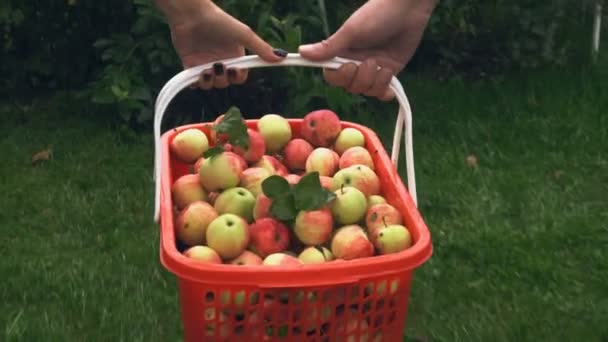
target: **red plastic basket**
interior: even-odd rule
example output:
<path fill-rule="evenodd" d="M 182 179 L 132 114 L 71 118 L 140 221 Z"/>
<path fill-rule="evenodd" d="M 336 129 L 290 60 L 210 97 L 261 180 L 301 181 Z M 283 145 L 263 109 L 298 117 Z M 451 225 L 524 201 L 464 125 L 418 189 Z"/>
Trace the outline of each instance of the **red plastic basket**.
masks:
<path fill-rule="evenodd" d="M 160 258 L 164 267 L 177 276 L 185 341 L 235 341 L 245 338 L 255 341 L 401 341 L 405 326 L 413 271 L 431 257 L 432 249 L 430 234 L 412 198 L 395 169 L 395 150 L 392 161 L 375 133 L 370 129 L 351 122 L 342 122 L 342 127 L 353 127 L 359 129 L 365 137 L 366 147 L 371 153 L 385 198 L 400 211 L 413 240 L 411 247 L 399 253 L 339 262 L 283 268 L 260 266 L 240 266 L 199 263 L 181 255 L 174 232 L 174 213 L 170 187 L 178 177 L 191 172 L 192 167 L 173 158 L 168 147 L 176 133 L 189 128 L 197 128 L 209 135 L 206 123 L 181 126 L 157 136 L 156 176 L 157 186 L 157 209 L 155 218 L 161 221 Z M 203 68 L 209 68 L 210 64 L 183 71 L 164 87 L 157 102 L 156 133 L 160 131 L 160 120 L 170 101 L 178 91 L 191 84 Z M 335 68 L 344 62 L 343 58 L 323 63 L 311 63 L 291 53 L 283 65 L 303 65 Z M 255 56 L 223 61 L 227 65 L 270 66 Z M 299 137 L 301 119 L 289 119 L 295 137 Z M 246 120 L 249 128 L 255 128 L 258 120 Z M 404 92 L 395 85 L 393 78 L 392 88 L 398 92 Z M 399 94 L 403 110 L 403 95 Z"/>

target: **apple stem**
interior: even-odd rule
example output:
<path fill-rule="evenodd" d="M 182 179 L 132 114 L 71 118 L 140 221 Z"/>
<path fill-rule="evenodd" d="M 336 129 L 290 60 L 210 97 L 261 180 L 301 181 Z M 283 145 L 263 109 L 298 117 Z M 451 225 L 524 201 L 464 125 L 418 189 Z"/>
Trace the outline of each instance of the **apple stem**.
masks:
<path fill-rule="evenodd" d="M 341 184 L 341 188 L 340 191 L 341 189 L 341 194 L 344 194 L 344 189 L 343 191 L 344 185 L 344 183 Z"/>
<path fill-rule="evenodd" d="M 386 221 L 385 220 L 385 216 L 383 216 L 382 219 L 382 221 L 385 227 L 387 227 Z"/>

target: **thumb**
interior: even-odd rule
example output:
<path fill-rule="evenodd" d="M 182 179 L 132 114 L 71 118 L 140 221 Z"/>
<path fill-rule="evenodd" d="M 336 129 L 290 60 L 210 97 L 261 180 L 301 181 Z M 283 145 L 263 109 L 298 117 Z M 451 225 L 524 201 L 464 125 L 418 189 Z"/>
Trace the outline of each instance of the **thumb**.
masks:
<path fill-rule="evenodd" d="M 350 42 L 350 34 L 342 28 L 327 39 L 320 42 L 299 46 L 299 53 L 305 58 L 312 60 L 326 60 L 337 56 L 346 48 Z"/>
<path fill-rule="evenodd" d="M 243 46 L 253 53 L 258 55 L 264 60 L 268 62 L 277 62 L 281 60 L 285 57 L 280 54 L 275 53 L 273 47 L 261 38 L 260 38 L 251 28 L 247 27 L 243 30 L 240 41 Z"/>

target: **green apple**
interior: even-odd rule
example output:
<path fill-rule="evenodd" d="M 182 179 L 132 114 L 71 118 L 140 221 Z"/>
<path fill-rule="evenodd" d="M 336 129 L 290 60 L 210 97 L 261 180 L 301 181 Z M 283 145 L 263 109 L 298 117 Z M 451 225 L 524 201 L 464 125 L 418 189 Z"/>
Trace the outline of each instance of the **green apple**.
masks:
<path fill-rule="evenodd" d="M 170 149 L 175 157 L 183 162 L 190 164 L 196 162 L 209 147 L 208 137 L 200 129 L 190 128 L 176 134 L 170 144 Z"/>
<path fill-rule="evenodd" d="M 339 189 L 343 186 L 351 186 L 356 188 L 363 192 L 366 198 L 373 195 L 379 195 L 381 186 L 379 179 L 375 172 L 365 165 L 357 164 L 341 169 L 332 177 L 332 190 L 335 191 Z"/>
<path fill-rule="evenodd" d="M 365 144 L 365 140 L 364 136 L 360 130 L 354 128 L 349 127 L 342 129 L 337 138 L 334 145 L 334 149 L 338 154 L 342 155 L 343 152 L 352 147 L 359 146 L 363 147 Z"/>
<path fill-rule="evenodd" d="M 231 152 L 223 152 L 218 155 L 207 158 L 201 163 L 199 171 L 200 180 L 204 188 L 209 192 L 214 192 L 238 186 L 240 180 L 240 176 L 243 170 L 243 165 L 239 159 L 239 156 Z"/>
<path fill-rule="evenodd" d="M 377 204 L 386 204 L 387 202 L 385 198 L 383 196 L 379 195 L 372 195 L 368 197 L 368 209 L 373 206 Z"/>
<path fill-rule="evenodd" d="M 243 253 L 249 242 L 249 231 L 247 222 L 239 216 L 228 213 L 219 216 L 209 224 L 206 233 L 206 237 L 207 245 L 216 251 L 222 259 L 227 260 L 235 258 Z"/>
<path fill-rule="evenodd" d="M 391 254 L 400 252 L 410 247 L 412 243 L 411 235 L 405 226 L 396 224 L 393 224 L 377 230 L 375 241 L 375 246 L 381 254 Z"/>
<path fill-rule="evenodd" d="M 357 188 L 350 186 L 343 186 L 342 188 L 335 191 L 336 197 L 332 203 L 331 210 L 334 218 L 337 223 L 344 225 L 354 224 L 362 220 L 365 215 L 367 207 L 367 200 L 364 194 Z"/>
<path fill-rule="evenodd" d="M 235 187 L 226 190 L 219 194 L 219 195 L 215 201 L 214 207 L 219 214 L 224 214 L 229 213 L 237 215 L 243 218 L 249 223 L 253 220 L 253 211 L 256 200 L 253 194 L 245 188 L 241 187 Z"/>
<path fill-rule="evenodd" d="M 205 244 L 206 232 L 208 226 L 218 215 L 217 211 L 209 203 L 201 201 L 197 201 L 192 203 L 182 210 L 178 215 L 175 222 L 175 230 L 178 240 L 188 246 L 199 245 Z"/>
<path fill-rule="evenodd" d="M 267 154 L 272 154 L 278 152 L 291 140 L 292 136 L 291 126 L 286 118 L 276 114 L 266 114 L 260 118 L 257 124 L 257 127 L 265 142 Z"/>
<path fill-rule="evenodd" d="M 190 247 L 183 252 L 184 256 L 201 262 L 221 264 L 222 261 L 218 253 L 210 247 L 201 245 L 198 245 Z"/>
<path fill-rule="evenodd" d="M 331 251 L 325 247 L 310 246 L 306 248 L 299 254 L 298 258 L 305 264 L 315 264 L 322 263 L 335 260 Z"/>

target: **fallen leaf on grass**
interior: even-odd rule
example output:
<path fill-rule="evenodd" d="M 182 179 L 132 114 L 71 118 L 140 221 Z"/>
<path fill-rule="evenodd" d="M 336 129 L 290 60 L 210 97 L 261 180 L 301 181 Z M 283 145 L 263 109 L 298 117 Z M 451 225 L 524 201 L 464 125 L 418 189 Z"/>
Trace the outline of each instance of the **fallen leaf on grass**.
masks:
<path fill-rule="evenodd" d="M 41 161 L 45 161 L 50 160 L 50 159 L 52 155 L 52 149 L 50 148 L 43 150 L 34 154 L 32 157 L 32 164 L 34 164 Z"/>
<path fill-rule="evenodd" d="M 478 161 L 476 156 L 474 155 L 470 155 L 466 157 L 466 162 L 469 167 L 477 167 L 478 165 Z"/>
<path fill-rule="evenodd" d="M 553 178 L 556 180 L 558 180 L 563 176 L 564 172 L 565 171 L 559 170 L 555 170 L 553 173 Z"/>

